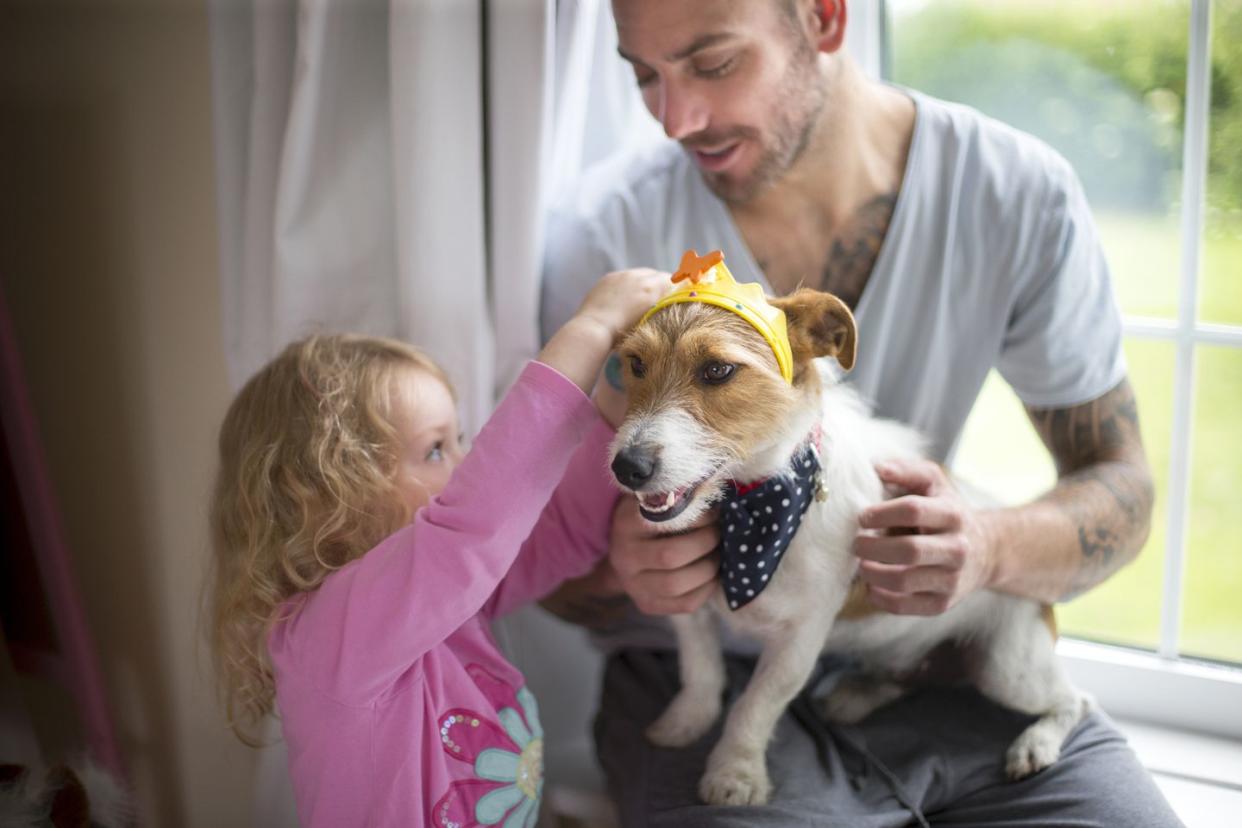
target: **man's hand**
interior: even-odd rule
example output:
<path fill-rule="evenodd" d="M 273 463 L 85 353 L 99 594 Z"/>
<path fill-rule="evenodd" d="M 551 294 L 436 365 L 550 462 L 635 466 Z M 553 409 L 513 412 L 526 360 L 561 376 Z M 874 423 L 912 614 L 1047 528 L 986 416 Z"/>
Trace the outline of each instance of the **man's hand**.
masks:
<path fill-rule="evenodd" d="M 876 606 L 891 613 L 913 615 L 934 615 L 942 613 L 971 592 L 990 586 L 994 564 L 994 549 L 987 524 L 954 487 L 938 464 L 922 460 L 901 460 L 879 464 L 875 469 L 884 483 L 905 494 L 865 509 L 859 517 L 861 532 L 854 541 L 854 553 L 861 559 L 860 576 L 868 585 L 870 601 Z"/>
<path fill-rule="evenodd" d="M 694 528 L 679 534 L 659 534 L 639 514 L 637 500 L 630 495 L 621 498 L 614 512 L 610 545 L 610 561 L 624 589 L 642 612 L 652 615 L 666 615 L 692 612 L 701 606 L 714 589 L 719 568 L 719 558 L 714 552 L 720 539 L 715 512 L 707 512 Z"/>

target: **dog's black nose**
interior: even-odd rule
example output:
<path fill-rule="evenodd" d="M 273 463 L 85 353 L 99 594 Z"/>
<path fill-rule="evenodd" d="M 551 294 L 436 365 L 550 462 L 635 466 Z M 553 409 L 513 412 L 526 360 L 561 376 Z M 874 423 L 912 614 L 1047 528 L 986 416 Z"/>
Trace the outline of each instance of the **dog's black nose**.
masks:
<path fill-rule="evenodd" d="M 658 463 L 655 453 L 649 449 L 642 447 L 627 447 L 618 452 L 610 466 L 617 480 L 624 486 L 631 489 L 638 489 L 651 479 L 656 470 Z"/>

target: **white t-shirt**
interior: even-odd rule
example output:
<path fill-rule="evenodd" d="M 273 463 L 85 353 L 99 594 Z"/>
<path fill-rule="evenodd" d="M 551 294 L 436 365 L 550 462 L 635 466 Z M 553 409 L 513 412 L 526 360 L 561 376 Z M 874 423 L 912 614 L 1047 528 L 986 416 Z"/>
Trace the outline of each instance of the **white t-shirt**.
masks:
<path fill-rule="evenodd" d="M 949 457 L 988 371 L 995 366 L 1025 403 L 1036 408 L 1067 407 L 1096 399 L 1125 378 L 1120 317 L 1095 226 L 1079 182 L 1068 163 L 1042 142 L 967 108 L 903 89 L 916 103 L 916 118 L 905 174 L 884 242 L 855 312 L 859 330 L 857 365 L 845 379 L 873 403 L 877 414 L 913 425 L 928 436 L 934 457 Z M 592 169 L 570 201 L 558 207 L 550 216 L 543 285 L 542 322 L 545 339 L 572 315 L 593 283 L 604 273 L 639 265 L 674 270 L 686 248 L 721 249 L 736 279 L 768 284 L 723 204 L 707 187 L 695 166 L 677 144 L 669 142 Z"/>

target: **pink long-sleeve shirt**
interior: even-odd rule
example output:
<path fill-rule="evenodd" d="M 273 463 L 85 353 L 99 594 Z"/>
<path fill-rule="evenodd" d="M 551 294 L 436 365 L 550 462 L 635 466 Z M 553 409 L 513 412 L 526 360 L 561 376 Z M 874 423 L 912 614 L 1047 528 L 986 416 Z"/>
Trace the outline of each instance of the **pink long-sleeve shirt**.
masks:
<path fill-rule="evenodd" d="M 442 492 L 416 514 L 413 522 L 323 581 L 318 590 L 292 600 L 290 617 L 275 626 L 268 640 L 299 817 L 304 826 L 534 825 L 542 786 L 542 734 L 535 702 L 521 675 L 499 652 L 488 625 L 494 617 L 545 594 L 564 579 L 586 573 L 605 550 L 609 517 L 617 494 L 606 472 L 606 445 L 613 435 L 582 391 L 552 368 L 533 361 L 522 373 Z"/>

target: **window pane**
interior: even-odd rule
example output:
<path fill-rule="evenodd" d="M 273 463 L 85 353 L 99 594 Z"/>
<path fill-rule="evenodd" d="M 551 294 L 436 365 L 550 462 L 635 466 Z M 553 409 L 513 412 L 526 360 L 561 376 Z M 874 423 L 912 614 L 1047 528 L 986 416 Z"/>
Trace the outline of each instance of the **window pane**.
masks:
<path fill-rule="evenodd" d="M 1176 317 L 1182 134 L 1189 4 L 1187 0 L 1095 4 L 1072 0 L 958 0 L 954 2 L 890 0 L 890 67 L 893 80 L 942 98 L 963 102 L 1048 142 L 1072 163 L 1083 183 L 1096 215 L 1123 310 L 1130 314 Z"/>
<path fill-rule="evenodd" d="M 1237 519 L 1239 498 L 1242 493 L 1242 438 L 1238 413 L 1242 408 L 1242 348 L 1200 347 L 1197 356 L 1197 391 L 1195 405 L 1189 518 L 1182 632 L 1179 647 L 1183 654 L 1237 662 L 1242 662 L 1242 559 L 1242 540 Z"/>
<path fill-rule="evenodd" d="M 1242 324 L 1242 0 L 1218 0 L 1213 4 L 1212 85 L 1209 130 L 1209 152 L 1207 182 L 1206 223 L 1204 235 L 1200 305 L 1200 318 L 1213 322 Z"/>
<path fill-rule="evenodd" d="M 1157 502 L 1150 539 L 1136 561 L 1096 589 L 1056 609 L 1063 634 L 1153 649 L 1158 645 L 1163 577 L 1165 529 L 1164 504 L 1167 478 L 1174 354 L 1172 344 L 1134 339 L 1125 345 L 1131 380 L 1137 397 L 1144 439 L 1156 484 Z M 993 371 L 968 421 L 953 466 L 956 473 L 1011 505 L 1027 501 L 1049 489 L 1056 479 L 1052 463 L 1025 415 L 1021 404 L 998 375 Z"/>
<path fill-rule="evenodd" d="M 1007 505 L 1015 505 L 1032 500 L 1051 488 L 1056 479 L 1055 469 L 1050 456 L 1028 419 L 1021 403 L 995 370 L 990 373 L 964 428 L 962 437 L 952 463 L 953 471 Z"/>

